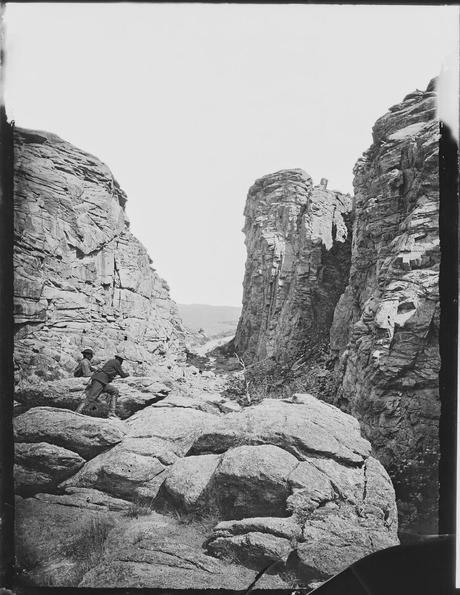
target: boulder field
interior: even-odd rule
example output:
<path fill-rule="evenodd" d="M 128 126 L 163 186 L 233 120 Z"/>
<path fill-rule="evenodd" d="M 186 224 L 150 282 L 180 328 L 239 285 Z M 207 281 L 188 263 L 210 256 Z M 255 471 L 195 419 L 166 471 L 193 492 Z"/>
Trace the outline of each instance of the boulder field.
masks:
<path fill-rule="evenodd" d="M 382 465 L 372 456 L 370 443 L 362 437 L 356 419 L 306 393 L 283 400 L 267 399 L 246 409 L 204 388 L 187 391 L 187 383 L 171 383 L 167 397 L 160 382 L 144 377 L 122 381 L 132 402 L 148 404 L 122 420 L 109 420 L 78 414 L 63 405 L 79 379 L 54 381 L 43 388 L 37 403 L 15 417 L 16 461 L 16 546 L 21 575 L 26 584 L 53 586 L 246 589 L 261 569 L 271 566 L 257 587 L 282 588 L 325 580 L 368 553 L 397 544 L 397 515 L 393 485 Z"/>

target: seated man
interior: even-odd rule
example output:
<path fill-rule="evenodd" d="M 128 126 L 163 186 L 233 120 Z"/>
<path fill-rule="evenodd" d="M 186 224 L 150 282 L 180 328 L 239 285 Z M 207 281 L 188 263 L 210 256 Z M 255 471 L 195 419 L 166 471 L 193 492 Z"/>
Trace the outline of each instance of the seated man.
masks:
<path fill-rule="evenodd" d="M 109 360 L 99 369 L 95 371 L 91 378 L 91 382 L 85 389 L 86 396 L 77 409 L 76 412 L 80 413 L 86 405 L 93 401 L 97 400 L 101 393 L 107 393 L 110 397 L 110 403 L 109 418 L 116 417 L 116 409 L 117 399 L 119 395 L 119 390 L 110 382 L 118 375 L 124 378 L 130 376 L 122 369 L 123 357 L 117 354 L 114 358 Z"/>
<path fill-rule="evenodd" d="M 84 349 L 83 348 L 82 352 L 83 358 L 79 362 L 77 366 L 74 371 L 74 377 L 90 377 L 92 373 L 97 369 L 91 365 L 91 361 L 94 355 L 93 349 L 88 347 Z"/>

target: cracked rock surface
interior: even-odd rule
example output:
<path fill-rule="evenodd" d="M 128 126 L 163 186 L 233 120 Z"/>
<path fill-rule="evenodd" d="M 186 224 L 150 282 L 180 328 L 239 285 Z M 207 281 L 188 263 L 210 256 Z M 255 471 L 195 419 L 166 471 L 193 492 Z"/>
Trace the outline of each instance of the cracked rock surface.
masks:
<path fill-rule="evenodd" d="M 337 355 L 336 375 L 338 386 L 336 402 L 360 420 L 364 435 L 371 441 L 375 454 L 388 470 L 395 486 L 402 530 L 436 534 L 438 513 L 439 416 L 439 291 L 438 284 L 440 259 L 438 219 L 439 215 L 439 193 L 438 160 L 439 123 L 436 118 L 436 94 L 433 81 L 426 90 L 411 93 L 377 121 L 373 129 L 373 144 L 358 162 L 354 170 L 355 218 L 349 283 L 337 306 L 331 331 L 331 348 Z"/>
<path fill-rule="evenodd" d="M 129 223 L 125 212 L 126 196 L 105 164 L 53 134 L 16 128 L 14 141 L 15 161 L 14 290 L 16 335 L 15 340 L 16 375 L 50 380 L 68 376 L 75 367 L 82 348 L 89 345 L 100 360 L 107 359 L 121 349 L 137 374 L 148 373 L 156 362 L 168 359 L 172 362 L 183 359 L 184 331 L 175 303 L 170 299 L 168 286 L 152 267 L 150 258 L 145 249 L 129 230 Z"/>

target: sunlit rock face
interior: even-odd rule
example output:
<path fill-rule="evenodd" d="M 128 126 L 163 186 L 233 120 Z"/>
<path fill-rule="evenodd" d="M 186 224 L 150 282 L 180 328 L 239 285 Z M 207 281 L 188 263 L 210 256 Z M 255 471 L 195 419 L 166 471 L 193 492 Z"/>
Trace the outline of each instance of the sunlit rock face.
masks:
<path fill-rule="evenodd" d="M 258 179 L 249 191 L 245 209 L 245 226 L 247 257 L 244 281 L 243 307 L 234 342 L 236 350 L 246 363 L 272 358 L 280 364 L 293 363 L 297 357 L 302 356 L 323 338 L 328 336 L 335 305 L 346 284 L 348 277 L 350 246 L 347 224 L 353 204 L 350 196 L 326 189 L 327 181 L 320 186 L 314 186 L 311 177 L 301 169 L 279 171 Z"/>
<path fill-rule="evenodd" d="M 148 373 L 150 366 L 161 361 L 174 361 L 183 357 L 183 328 L 175 305 L 170 298 L 168 287 L 151 266 L 151 260 L 144 247 L 130 232 L 125 210 L 126 197 L 107 166 L 97 159 L 50 133 L 15 129 L 15 244 L 14 248 L 15 340 L 15 361 L 17 374 L 52 379 L 68 375 L 75 365 L 81 348 L 88 345 L 94 349 L 97 358 L 105 359 L 120 350 L 130 362 L 131 371 Z"/>
<path fill-rule="evenodd" d="M 436 118 L 436 97 L 433 81 L 425 91 L 417 91 L 408 95 L 377 121 L 373 129 L 373 144 L 358 162 L 354 170 L 355 214 L 350 281 L 336 308 L 331 334 L 331 347 L 340 358 L 336 370 L 339 387 L 337 403 L 359 419 L 365 435 L 371 441 L 376 455 L 390 473 L 396 489 L 401 530 L 435 532 L 437 523 L 439 446 L 438 439 L 440 407 L 438 381 L 440 362 L 438 345 L 439 311 L 438 279 L 440 258 L 438 220 L 439 208 L 438 157 L 439 126 Z"/>

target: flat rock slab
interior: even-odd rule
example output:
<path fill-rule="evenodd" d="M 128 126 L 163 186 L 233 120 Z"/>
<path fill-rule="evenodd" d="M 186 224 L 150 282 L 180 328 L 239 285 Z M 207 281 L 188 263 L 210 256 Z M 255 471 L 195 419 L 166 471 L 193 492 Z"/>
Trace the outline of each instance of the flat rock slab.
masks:
<path fill-rule="evenodd" d="M 159 408 L 177 408 L 194 409 L 213 414 L 219 414 L 221 411 L 217 403 L 198 397 L 191 397 L 178 394 L 172 394 L 153 405 Z"/>
<path fill-rule="evenodd" d="M 68 487 L 65 494 L 60 495 L 45 493 L 39 493 L 35 495 L 35 499 L 40 501 L 59 505 L 105 512 L 126 512 L 132 509 L 132 503 L 126 500 L 112 497 L 108 494 L 95 489 L 87 488 L 82 488 Z"/>
<path fill-rule="evenodd" d="M 45 442 L 66 448 L 79 454 L 86 459 L 90 459 L 102 451 L 120 442 L 125 434 L 123 422 L 88 417 L 68 410 L 50 407 L 36 407 L 15 418 L 14 423 L 14 431 L 15 441 L 28 443 Z"/>
<path fill-rule="evenodd" d="M 126 421 L 128 438 L 154 438 L 164 443 L 169 443 L 174 453 L 179 456 L 184 456 L 188 451 L 195 440 L 213 423 L 217 416 L 213 414 L 193 409 L 173 407 L 172 408 L 150 406 L 145 409 L 136 413 Z"/>
<path fill-rule="evenodd" d="M 223 452 L 238 444 L 274 444 L 292 453 L 300 460 L 312 455 L 330 458 L 349 465 L 360 465 L 371 452 L 370 443 L 361 436 L 358 422 L 335 407 L 322 402 L 310 395 L 298 395 L 297 403 L 270 399 L 266 399 L 259 404 L 237 413 L 231 413 L 222 418 L 216 418 L 212 426 L 198 437 L 189 454 L 217 453 Z"/>

